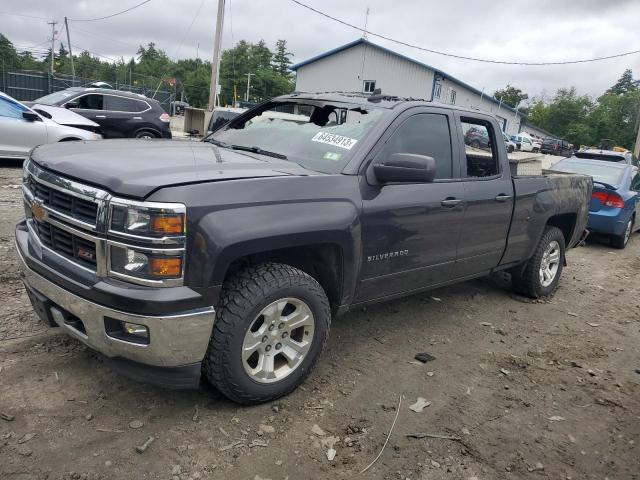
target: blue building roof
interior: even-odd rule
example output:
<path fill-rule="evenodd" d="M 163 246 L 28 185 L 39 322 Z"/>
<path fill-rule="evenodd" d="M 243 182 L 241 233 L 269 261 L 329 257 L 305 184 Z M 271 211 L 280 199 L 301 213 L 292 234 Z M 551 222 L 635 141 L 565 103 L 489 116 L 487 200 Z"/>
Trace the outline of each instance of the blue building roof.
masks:
<path fill-rule="evenodd" d="M 332 55 L 362 44 L 395 56 L 417 65 L 431 70 L 445 78 L 450 80 L 464 87 L 490 101 L 512 112 L 522 115 L 512 107 L 501 102 L 492 96 L 486 94 L 474 87 L 439 69 L 401 54 L 371 42 L 365 38 L 361 38 L 348 43 L 293 65 L 289 68 L 294 71 L 304 66 L 318 61 Z"/>

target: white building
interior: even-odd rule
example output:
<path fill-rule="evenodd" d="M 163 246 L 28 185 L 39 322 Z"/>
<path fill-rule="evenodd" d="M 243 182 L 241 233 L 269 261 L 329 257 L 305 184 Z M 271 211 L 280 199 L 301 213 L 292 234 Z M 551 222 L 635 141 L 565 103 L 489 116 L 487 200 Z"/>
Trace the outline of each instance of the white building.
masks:
<path fill-rule="evenodd" d="M 509 134 L 519 133 L 522 117 L 516 110 L 460 80 L 438 69 L 387 49 L 361 38 L 292 66 L 292 70 L 296 71 L 296 91 L 303 92 L 336 91 L 372 93 L 378 87 L 386 94 L 415 98 L 479 109 L 491 113 L 497 117 L 504 131 Z"/>

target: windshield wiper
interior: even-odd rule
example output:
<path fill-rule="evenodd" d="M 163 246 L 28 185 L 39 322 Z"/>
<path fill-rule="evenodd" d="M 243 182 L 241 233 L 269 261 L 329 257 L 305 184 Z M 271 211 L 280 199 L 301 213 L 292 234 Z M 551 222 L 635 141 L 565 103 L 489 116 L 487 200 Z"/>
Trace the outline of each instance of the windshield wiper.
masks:
<path fill-rule="evenodd" d="M 249 147 L 240 145 L 223 145 L 226 147 L 236 150 L 253 152 L 262 155 L 274 157 L 280 159 L 286 160 L 287 156 L 279 153 L 266 150 L 256 146 Z"/>
<path fill-rule="evenodd" d="M 214 144 L 214 145 L 225 148 L 232 148 L 232 146 L 231 145 L 224 142 L 207 137 L 208 138 L 203 139 L 203 141 Z"/>

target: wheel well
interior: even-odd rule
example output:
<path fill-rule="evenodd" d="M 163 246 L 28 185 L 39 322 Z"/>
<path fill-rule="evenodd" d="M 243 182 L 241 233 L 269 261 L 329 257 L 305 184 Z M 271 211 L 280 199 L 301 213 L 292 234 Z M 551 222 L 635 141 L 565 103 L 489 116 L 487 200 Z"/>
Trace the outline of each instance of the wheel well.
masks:
<path fill-rule="evenodd" d="M 338 245 L 330 244 L 315 244 L 261 252 L 245 256 L 234 261 L 226 272 L 225 279 L 238 270 L 247 266 L 269 262 L 280 263 L 290 265 L 303 271 L 316 280 L 323 288 L 329 300 L 333 313 L 341 302 L 343 278 L 343 265 L 342 250 Z"/>
<path fill-rule="evenodd" d="M 565 214 L 561 214 L 550 217 L 546 225 L 558 227 L 563 233 L 565 239 L 565 243 L 568 245 L 573 235 L 575 227 L 577 220 L 577 214 L 573 213 L 569 213 Z"/>
<path fill-rule="evenodd" d="M 160 132 L 154 128 L 150 127 L 142 127 L 135 131 L 133 135 L 135 137 L 139 134 L 145 132 L 151 133 L 157 137 L 161 136 Z"/>

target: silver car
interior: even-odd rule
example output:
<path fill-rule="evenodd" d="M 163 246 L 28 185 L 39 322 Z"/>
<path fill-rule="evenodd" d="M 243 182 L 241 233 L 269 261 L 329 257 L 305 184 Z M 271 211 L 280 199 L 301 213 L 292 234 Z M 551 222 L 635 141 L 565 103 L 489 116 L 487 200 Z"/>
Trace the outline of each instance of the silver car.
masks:
<path fill-rule="evenodd" d="M 93 140 L 102 139 L 101 135 L 83 129 L 62 125 L 38 113 L 0 91 L 0 158 L 10 158 L 25 159 L 32 148 L 42 144 L 78 140 Z"/>

